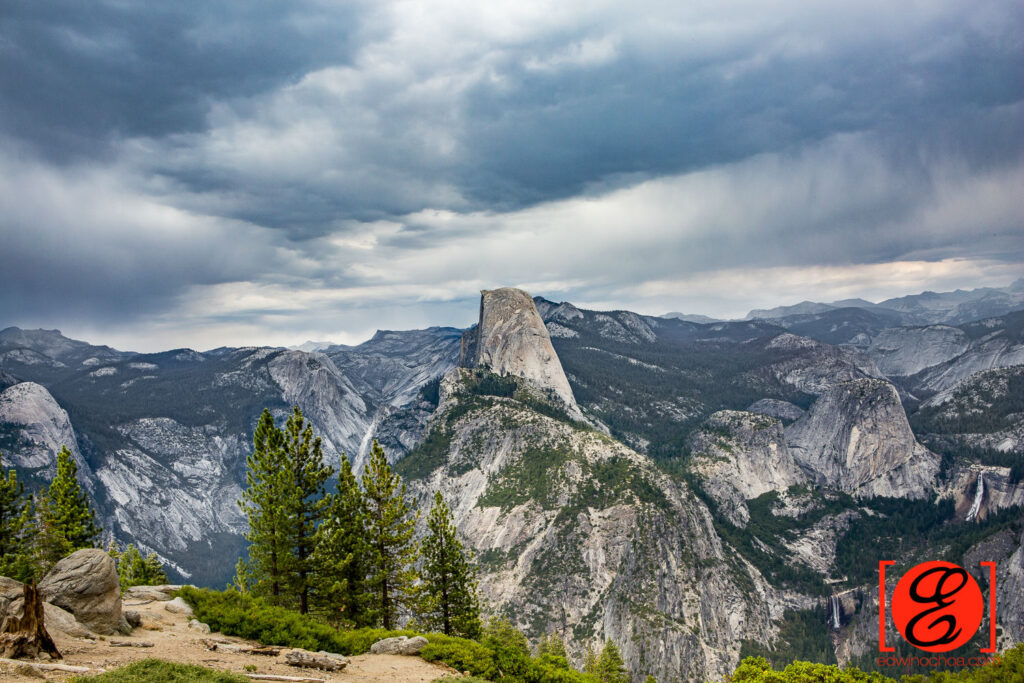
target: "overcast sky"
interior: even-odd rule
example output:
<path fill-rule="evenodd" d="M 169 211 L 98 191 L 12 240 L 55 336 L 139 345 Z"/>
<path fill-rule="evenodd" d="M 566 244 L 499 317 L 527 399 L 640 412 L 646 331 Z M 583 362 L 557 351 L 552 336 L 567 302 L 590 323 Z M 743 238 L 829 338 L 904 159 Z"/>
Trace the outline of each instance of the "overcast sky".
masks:
<path fill-rule="evenodd" d="M 4 0 L 0 16 L 0 326 L 58 327 L 71 336 L 134 350 L 252 344 L 296 344 L 308 339 L 358 343 L 376 330 L 474 323 L 479 289 L 508 285 L 589 307 L 741 317 L 751 308 L 858 296 L 873 300 L 920 291 L 1005 285 L 1024 274 L 1024 8 L 1020 0 L 892 0 L 492 1 L 292 0 L 288 2 Z"/>

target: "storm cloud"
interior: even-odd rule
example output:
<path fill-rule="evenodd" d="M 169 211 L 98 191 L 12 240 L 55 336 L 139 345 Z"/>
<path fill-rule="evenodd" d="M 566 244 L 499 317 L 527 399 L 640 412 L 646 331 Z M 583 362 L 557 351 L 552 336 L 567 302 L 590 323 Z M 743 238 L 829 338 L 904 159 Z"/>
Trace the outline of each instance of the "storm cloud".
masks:
<path fill-rule="evenodd" d="M 355 341 L 377 328 L 470 323 L 478 289 L 513 283 L 550 297 L 657 313 L 670 309 L 721 315 L 808 298 L 897 295 L 922 289 L 1005 284 L 1024 272 L 1024 8 L 1017 2 L 844 3 L 840 2 L 380 2 L 204 3 L 56 2 L 9 2 L 0 16 L 0 324 L 57 326 L 132 348 L 299 342 L 308 337 Z"/>

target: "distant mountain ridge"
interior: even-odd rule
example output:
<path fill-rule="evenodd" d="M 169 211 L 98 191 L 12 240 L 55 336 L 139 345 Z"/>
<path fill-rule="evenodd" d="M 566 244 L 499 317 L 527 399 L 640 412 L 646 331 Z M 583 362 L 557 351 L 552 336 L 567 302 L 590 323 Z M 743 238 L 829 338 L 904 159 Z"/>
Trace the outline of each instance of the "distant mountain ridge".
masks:
<path fill-rule="evenodd" d="M 989 287 L 938 293 L 929 291 L 885 300 L 876 304 L 862 299 L 850 299 L 825 303 L 806 301 L 797 304 L 766 309 L 753 309 L 747 314 L 746 319 L 780 319 L 793 316 L 821 314 L 838 309 L 856 308 L 878 313 L 883 316 L 898 315 L 903 325 L 946 324 L 961 324 L 989 317 L 999 316 L 1024 306 L 1024 278 L 1020 278 L 1006 287 L 994 288 Z"/>

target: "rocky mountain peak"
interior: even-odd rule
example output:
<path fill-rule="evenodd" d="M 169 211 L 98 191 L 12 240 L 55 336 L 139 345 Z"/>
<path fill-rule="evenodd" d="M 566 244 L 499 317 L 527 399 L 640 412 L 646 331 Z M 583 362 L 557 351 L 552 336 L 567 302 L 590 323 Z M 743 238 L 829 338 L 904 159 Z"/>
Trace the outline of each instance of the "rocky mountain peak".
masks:
<path fill-rule="evenodd" d="M 482 367 L 500 375 L 513 375 L 527 379 L 544 389 L 550 390 L 571 408 L 576 409 L 576 402 L 560 361 L 552 345 L 548 331 L 532 298 L 524 291 L 513 288 L 482 290 L 479 324 L 463 334 L 459 366 L 471 368 Z"/>

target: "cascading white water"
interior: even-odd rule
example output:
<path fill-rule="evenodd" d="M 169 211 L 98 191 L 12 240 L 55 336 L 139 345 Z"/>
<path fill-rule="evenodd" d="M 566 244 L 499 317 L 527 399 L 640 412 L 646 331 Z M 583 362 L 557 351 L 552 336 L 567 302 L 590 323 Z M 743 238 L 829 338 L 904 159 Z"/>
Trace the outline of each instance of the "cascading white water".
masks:
<path fill-rule="evenodd" d="M 983 472 L 978 475 L 976 492 L 974 499 L 965 519 L 965 521 L 971 521 L 975 519 L 980 511 L 984 491 Z"/>
<path fill-rule="evenodd" d="M 832 625 L 835 630 L 840 630 L 840 622 L 839 601 L 837 596 L 834 595 L 829 598 L 832 614 Z"/>

